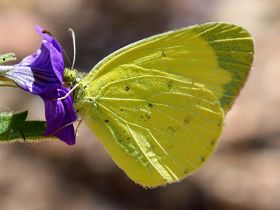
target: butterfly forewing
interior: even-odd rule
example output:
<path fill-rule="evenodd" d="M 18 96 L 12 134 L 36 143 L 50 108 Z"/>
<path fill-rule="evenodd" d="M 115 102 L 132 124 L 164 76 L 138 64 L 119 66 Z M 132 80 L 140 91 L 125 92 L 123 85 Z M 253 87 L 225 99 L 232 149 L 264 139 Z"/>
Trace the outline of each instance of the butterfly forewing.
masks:
<path fill-rule="evenodd" d="M 126 64 L 136 65 L 136 66 L 185 76 L 195 82 L 200 83 L 213 92 L 218 98 L 224 110 L 227 111 L 238 94 L 246 79 L 252 64 L 254 51 L 253 40 L 249 33 L 241 27 L 225 23 L 208 23 L 172 31 L 147 38 L 127 46 L 108 56 L 95 66 L 85 81 L 90 82 L 96 78 L 102 76 L 118 66 Z"/>

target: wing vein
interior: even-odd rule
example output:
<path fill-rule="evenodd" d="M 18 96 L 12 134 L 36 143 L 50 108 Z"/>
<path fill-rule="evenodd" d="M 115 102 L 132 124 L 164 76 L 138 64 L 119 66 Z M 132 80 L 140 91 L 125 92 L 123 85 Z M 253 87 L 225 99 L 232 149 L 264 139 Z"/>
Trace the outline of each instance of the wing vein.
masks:
<path fill-rule="evenodd" d="M 176 161 L 174 161 L 172 157 L 169 154 L 169 153 L 164 150 L 160 144 L 152 134 L 149 129 L 140 125 L 133 123 L 130 122 L 124 119 L 108 108 L 100 103 L 97 102 L 97 103 L 109 112 L 118 118 L 122 121 L 126 123 L 128 125 L 132 125 L 136 127 L 138 127 L 146 131 L 151 136 L 153 140 L 159 147 L 162 151 L 177 167 L 183 171 L 180 167 L 177 166 Z M 192 165 L 192 164 L 188 162 L 189 166 L 193 168 L 194 168 L 196 167 Z"/>

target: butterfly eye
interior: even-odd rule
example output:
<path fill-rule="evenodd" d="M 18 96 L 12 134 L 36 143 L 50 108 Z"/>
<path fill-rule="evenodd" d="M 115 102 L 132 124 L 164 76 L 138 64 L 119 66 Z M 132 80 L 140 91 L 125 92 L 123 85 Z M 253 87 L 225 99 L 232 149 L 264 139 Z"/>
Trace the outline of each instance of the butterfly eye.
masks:
<path fill-rule="evenodd" d="M 75 85 L 77 76 L 77 71 L 73 69 L 65 68 L 64 73 L 64 82 L 68 83 L 72 83 L 72 85 Z"/>

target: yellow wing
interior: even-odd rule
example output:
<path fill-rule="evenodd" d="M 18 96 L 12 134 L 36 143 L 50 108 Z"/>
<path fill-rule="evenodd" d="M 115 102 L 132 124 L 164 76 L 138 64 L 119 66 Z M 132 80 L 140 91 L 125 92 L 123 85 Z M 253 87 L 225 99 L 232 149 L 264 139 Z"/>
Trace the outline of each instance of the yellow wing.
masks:
<path fill-rule="evenodd" d="M 134 181 L 144 186 L 156 186 L 177 181 L 198 168 L 210 155 L 214 151 L 216 142 L 220 135 L 223 122 L 223 113 L 228 110 L 245 82 L 253 60 L 253 44 L 252 37 L 241 27 L 223 23 L 211 23 L 172 31 L 151 37 L 129 45 L 108 56 L 95 66 L 91 72 L 81 81 L 80 88 L 77 92 L 76 105 L 80 113 L 114 160 L 127 174 Z"/>
<path fill-rule="evenodd" d="M 85 91 L 81 100 L 77 104 L 77 108 L 89 126 L 103 144 L 113 159 L 127 174 L 132 180 L 144 186 L 152 187 L 178 181 L 202 165 L 209 157 L 215 149 L 216 142 L 221 132 L 223 120 L 223 110 L 213 93 L 202 86 L 181 77 L 142 68 L 123 65 L 97 78 L 85 86 Z"/>
<path fill-rule="evenodd" d="M 84 80 L 84 82 L 90 82 L 103 75 L 122 65 L 127 65 L 140 67 L 149 70 L 156 70 L 171 73 L 177 75 L 182 75 L 195 82 L 203 85 L 214 93 L 218 98 L 224 110 L 227 111 L 234 101 L 245 81 L 252 64 L 254 51 L 253 40 L 249 33 L 244 29 L 235 25 L 224 23 L 210 23 L 199 25 L 172 31 L 147 38 L 127 46 L 113 53 L 98 63 Z"/>

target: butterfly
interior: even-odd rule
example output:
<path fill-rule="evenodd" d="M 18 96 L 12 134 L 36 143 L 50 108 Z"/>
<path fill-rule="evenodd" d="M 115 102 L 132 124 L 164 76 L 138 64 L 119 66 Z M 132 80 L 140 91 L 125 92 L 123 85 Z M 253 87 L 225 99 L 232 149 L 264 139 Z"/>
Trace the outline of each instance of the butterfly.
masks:
<path fill-rule="evenodd" d="M 254 48 L 253 39 L 249 33 L 242 27 L 226 23 L 208 23 L 179 29 L 150 37 L 131 44 L 111 54 L 95 65 L 89 74 L 80 80 L 73 77 L 69 80 L 75 81 L 78 86 L 75 91 L 75 109 L 100 141 L 117 165 L 135 182 L 145 187 L 154 187 L 170 183 L 177 182 L 201 167 L 214 151 L 222 131 L 224 116 L 231 107 L 247 78 L 253 62 Z M 68 73 L 73 71 L 68 69 Z"/>

